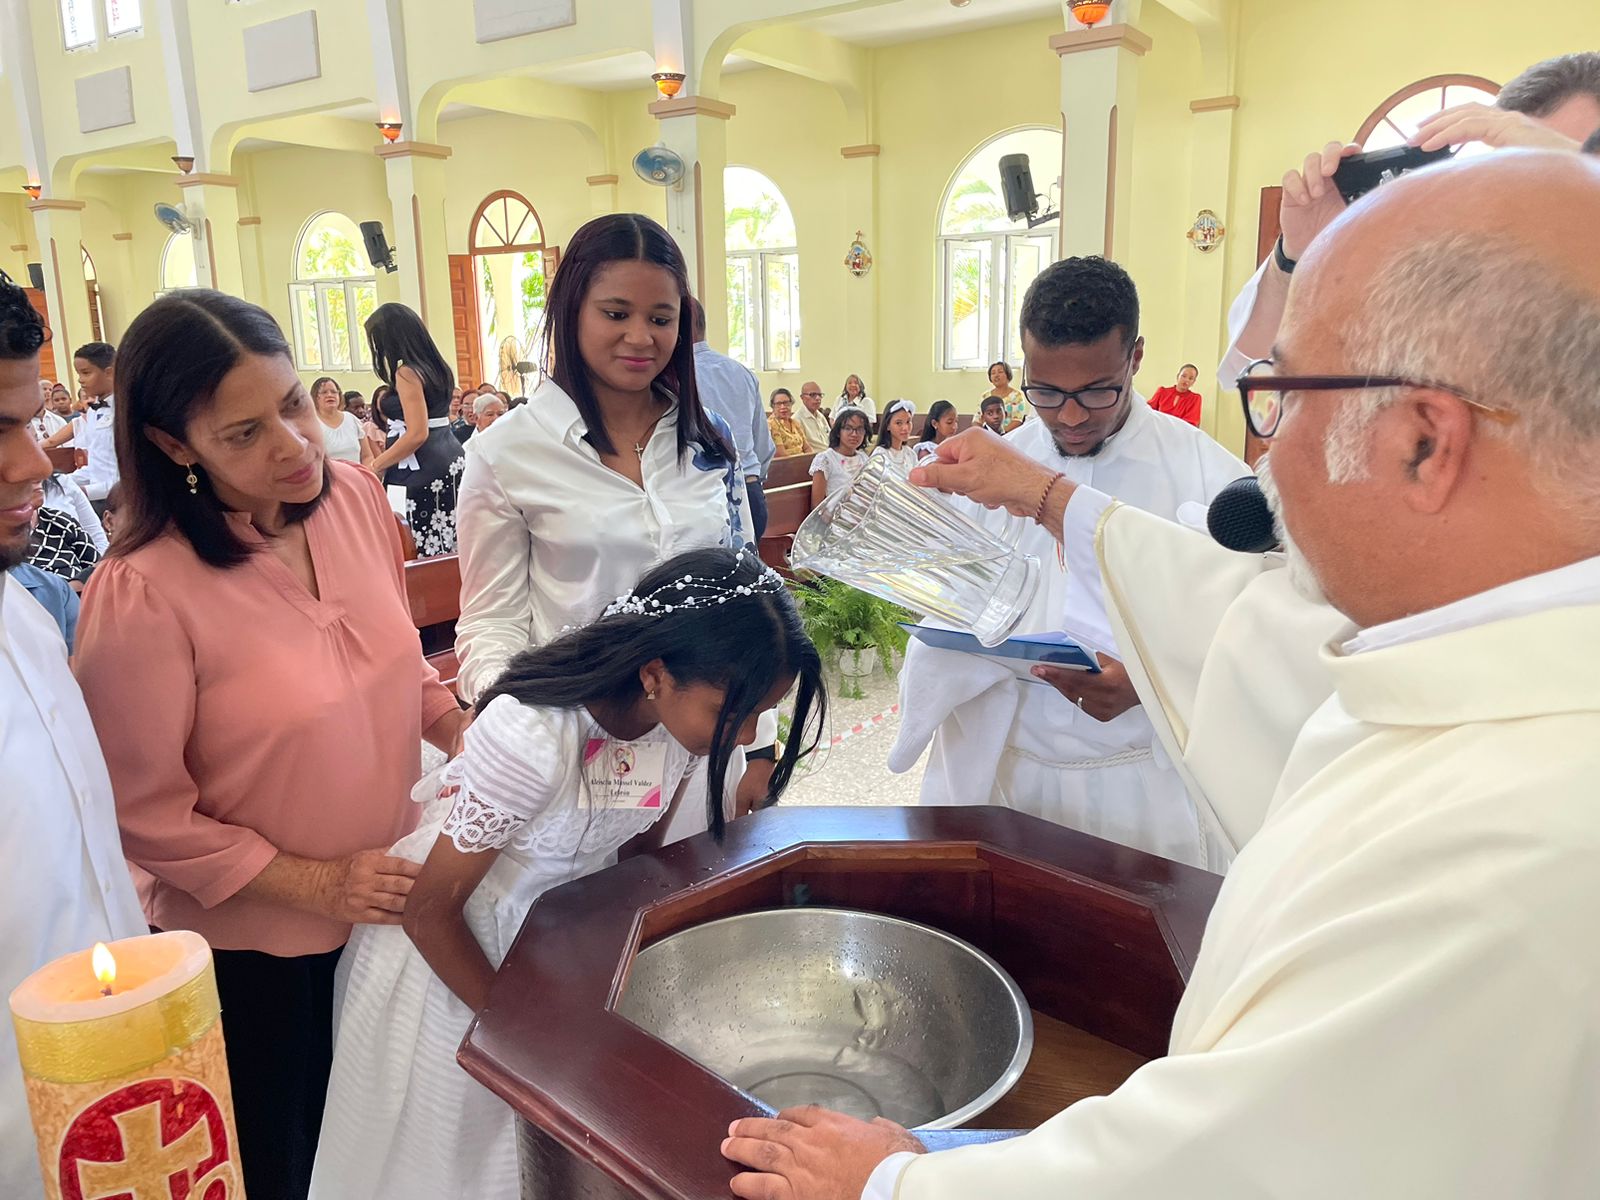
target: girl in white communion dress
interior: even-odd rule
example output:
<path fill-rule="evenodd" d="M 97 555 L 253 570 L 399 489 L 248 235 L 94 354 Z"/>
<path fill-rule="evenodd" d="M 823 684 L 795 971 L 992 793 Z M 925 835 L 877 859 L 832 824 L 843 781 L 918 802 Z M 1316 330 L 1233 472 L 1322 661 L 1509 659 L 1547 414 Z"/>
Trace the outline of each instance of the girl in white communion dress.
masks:
<path fill-rule="evenodd" d="M 424 864 L 406 903 L 403 926 L 359 926 L 341 960 L 334 1061 L 310 1195 L 313 1200 L 518 1200 L 519 1186 L 512 1111 L 456 1064 L 455 1054 L 528 910 L 542 891 L 614 863 L 620 851 L 647 849 L 705 757 L 712 833 L 720 836 L 724 821 L 722 780 L 734 747 L 752 743 L 759 713 L 776 705 L 797 683 L 792 734 L 772 775 L 767 803 L 780 797 L 799 758 L 815 749 L 827 706 L 819 662 L 781 578 L 749 551 L 709 548 L 681 555 L 654 569 L 592 624 L 513 657 L 503 676 L 479 698 L 462 755 L 422 781 L 412 795 L 425 805 L 420 827 L 392 851 Z"/>

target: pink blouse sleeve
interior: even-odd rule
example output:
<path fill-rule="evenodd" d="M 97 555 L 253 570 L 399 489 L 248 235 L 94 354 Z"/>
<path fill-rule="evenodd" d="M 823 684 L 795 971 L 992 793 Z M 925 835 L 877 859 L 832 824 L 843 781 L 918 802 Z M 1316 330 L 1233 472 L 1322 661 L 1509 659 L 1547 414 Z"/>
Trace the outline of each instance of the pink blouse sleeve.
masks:
<path fill-rule="evenodd" d="M 210 908 L 233 896 L 276 856 L 277 849 L 257 832 L 198 813 L 199 786 L 186 767 L 185 752 L 194 720 L 197 687 L 190 639 L 173 608 L 125 561 L 114 558 L 100 565 L 82 601 L 75 669 L 106 760 L 114 792 L 124 852 L 129 860 Z"/>

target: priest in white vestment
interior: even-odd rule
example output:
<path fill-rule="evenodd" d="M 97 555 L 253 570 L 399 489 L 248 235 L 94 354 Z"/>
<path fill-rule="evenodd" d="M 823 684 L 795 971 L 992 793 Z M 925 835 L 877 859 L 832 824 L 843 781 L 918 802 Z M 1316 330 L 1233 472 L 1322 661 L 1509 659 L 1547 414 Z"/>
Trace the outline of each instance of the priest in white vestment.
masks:
<path fill-rule="evenodd" d="M 1088 644 L 1108 656 L 1100 677 L 1053 667 L 1040 670 L 1068 686 L 1071 698 L 1044 680 L 1024 682 L 991 660 L 911 642 L 901 676 L 901 727 L 889 760 L 891 771 L 911 770 L 933 740 L 920 798 L 923 804 L 998 804 L 1174 860 L 1221 871 L 1232 861 L 1232 846 L 1208 833 L 1154 730 L 1107 634 Z M 1153 410 L 1131 385 L 1144 354 L 1136 286 L 1123 268 L 1100 257 L 1058 261 L 1039 275 L 1029 287 L 1020 312 L 1025 395 L 1037 416 L 1007 436 L 1011 445 L 1052 471 L 1160 517 L 1203 519 L 1204 507 L 1226 485 L 1250 472 L 1243 462 L 1193 425 Z M 1098 597 L 1077 583 L 1051 534 L 1030 521 L 1012 518 L 1009 531 L 1021 530 L 1016 547 L 1040 561 L 1040 589 L 1014 632 L 1026 634 L 1068 628 L 1102 628 L 1105 622 Z M 1005 515 L 966 505 L 997 534 L 1008 530 Z"/>
<path fill-rule="evenodd" d="M 25 561 L 43 483 L 53 469 L 37 440 L 32 424 L 42 408 L 37 354 L 46 337 L 43 325 L 20 288 L 0 275 L 0 793 L 5 818 L 0 824 L 0 909 L 5 925 L 0 940 L 0 998 L 49 961 L 94 945 L 144 933 L 147 929 L 121 847 L 110 781 L 90 717 L 68 664 L 68 648 L 51 614 L 8 572 Z M 0 1019 L 0 1196 L 7 1200 L 43 1200 L 46 1193 L 12 1023 L 8 1013 Z"/>
<path fill-rule="evenodd" d="M 1146 1064 L 1109 1097 L 1086 1100 L 1018 1139 L 927 1155 L 905 1130 L 810 1109 L 735 1123 L 723 1153 L 752 1169 L 733 1178 L 733 1194 L 755 1200 L 1159 1200 L 1178 1195 L 1204 1200 L 1587 1200 L 1600 1193 L 1600 870 L 1600 670 L 1600 398 L 1600 218 L 1600 175 L 1600 162 L 1564 153 L 1512 151 L 1396 181 L 1340 219 L 1309 248 L 1295 277 L 1269 376 L 1252 386 L 1251 425 L 1272 441 L 1270 489 L 1300 589 L 1320 593 L 1350 621 L 1318 653 L 1332 693 L 1301 728 L 1262 818 L 1223 885 L 1164 1058 Z M 1233 572 L 1227 551 L 1091 490 L 1057 488 L 1039 517 L 1082 562 L 1086 527 L 1123 653 L 1194 699 L 1218 658 L 1254 656 L 1223 602 L 1190 615 L 1182 583 L 1233 574 L 1239 603 L 1261 602 L 1262 569 Z M 1051 476 L 982 432 L 953 440 L 917 481 L 1032 513 Z M 1168 618 L 1188 626 L 1194 646 L 1147 640 L 1160 604 L 1117 599 L 1169 595 Z M 1270 684 L 1279 667 L 1256 658 Z"/>

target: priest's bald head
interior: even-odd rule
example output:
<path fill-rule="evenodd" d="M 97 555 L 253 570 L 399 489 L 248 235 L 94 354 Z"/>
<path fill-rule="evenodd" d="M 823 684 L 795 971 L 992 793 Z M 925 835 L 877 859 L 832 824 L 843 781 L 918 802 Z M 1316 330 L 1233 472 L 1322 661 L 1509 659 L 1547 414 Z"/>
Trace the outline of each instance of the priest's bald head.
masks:
<path fill-rule="evenodd" d="M 1395 377 L 1410 381 L 1400 387 L 1290 392 L 1269 454 L 1268 485 L 1286 533 L 1328 599 L 1361 626 L 1379 624 L 1600 554 L 1600 187 L 1600 162 L 1585 155 L 1512 150 L 1419 173 L 1381 188 L 1323 233 L 1298 264 L 1274 355 L 1275 375 Z"/>

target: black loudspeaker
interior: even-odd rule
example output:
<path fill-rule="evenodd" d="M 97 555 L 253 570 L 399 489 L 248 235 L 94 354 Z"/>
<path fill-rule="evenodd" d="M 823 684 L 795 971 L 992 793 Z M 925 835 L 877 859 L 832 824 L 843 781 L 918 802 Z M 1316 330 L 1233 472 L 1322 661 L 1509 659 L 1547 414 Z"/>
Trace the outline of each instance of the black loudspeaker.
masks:
<path fill-rule="evenodd" d="M 1014 221 L 1035 216 L 1038 212 L 1039 206 L 1031 172 L 1029 156 L 1025 154 L 1009 154 L 1001 157 L 999 161 L 1000 180 L 1008 217 Z"/>
<path fill-rule="evenodd" d="M 31 287 L 36 290 L 44 290 L 45 284 L 42 263 L 27 263 L 27 269 Z"/>
<path fill-rule="evenodd" d="M 398 270 L 392 248 L 388 244 L 381 221 L 366 221 L 359 224 L 364 239 L 366 251 L 374 269 L 381 268 L 392 274 Z"/>

